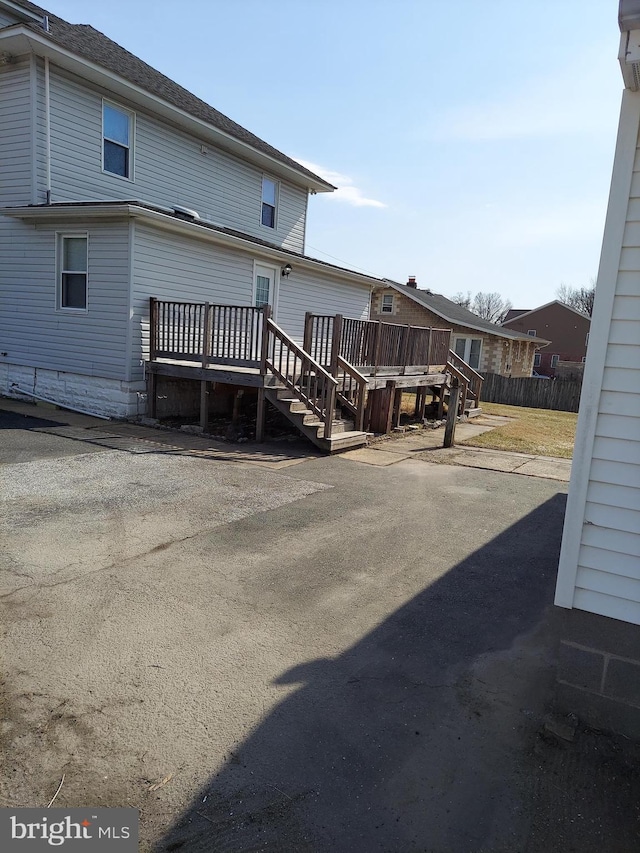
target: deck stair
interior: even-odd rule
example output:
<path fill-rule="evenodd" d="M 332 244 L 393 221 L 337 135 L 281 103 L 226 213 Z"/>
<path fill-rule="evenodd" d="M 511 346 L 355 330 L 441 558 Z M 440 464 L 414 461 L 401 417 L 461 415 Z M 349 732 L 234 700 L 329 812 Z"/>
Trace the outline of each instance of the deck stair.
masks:
<path fill-rule="evenodd" d="M 334 409 L 330 437 L 325 438 L 325 425 L 317 415 L 300 400 L 292 395 L 288 388 L 266 388 L 265 392 L 267 400 L 279 411 L 296 427 L 298 431 L 324 452 L 335 453 L 345 450 L 363 446 L 367 443 L 367 432 L 355 430 L 353 420 L 343 418 L 339 409 Z"/>

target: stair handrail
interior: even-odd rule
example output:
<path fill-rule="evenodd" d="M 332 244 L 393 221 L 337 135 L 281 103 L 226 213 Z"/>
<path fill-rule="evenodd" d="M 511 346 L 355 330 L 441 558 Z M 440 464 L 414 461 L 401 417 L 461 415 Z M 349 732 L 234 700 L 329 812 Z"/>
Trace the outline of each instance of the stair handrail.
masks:
<path fill-rule="evenodd" d="M 453 350 L 449 350 L 449 354 L 448 361 L 457 367 L 460 371 L 464 373 L 468 381 L 469 387 L 477 402 L 479 402 L 484 377 L 477 371 L 473 368 Z"/>
<path fill-rule="evenodd" d="M 324 437 L 328 440 L 331 436 L 336 400 L 338 380 L 297 343 L 280 327 L 271 318 L 267 318 L 265 332 L 267 338 L 264 362 L 266 368 L 279 378 L 294 395 L 319 417 L 324 426 Z M 275 346 L 276 339 L 287 349 L 283 359 L 283 346 L 276 359 Z"/>
<path fill-rule="evenodd" d="M 465 374 L 454 365 L 452 361 L 448 360 L 446 366 L 446 371 L 459 380 L 461 388 L 459 407 L 460 414 L 464 414 L 469 386 L 469 380 Z"/>
<path fill-rule="evenodd" d="M 354 403 L 346 394 L 345 380 L 343 376 L 342 392 L 338 386 L 337 393 L 337 397 L 341 405 L 345 407 L 355 415 L 355 429 L 363 432 L 366 390 L 368 383 L 366 377 L 347 361 L 342 356 L 338 355 L 337 360 L 337 368 L 348 374 L 356 382 L 356 399 Z"/>

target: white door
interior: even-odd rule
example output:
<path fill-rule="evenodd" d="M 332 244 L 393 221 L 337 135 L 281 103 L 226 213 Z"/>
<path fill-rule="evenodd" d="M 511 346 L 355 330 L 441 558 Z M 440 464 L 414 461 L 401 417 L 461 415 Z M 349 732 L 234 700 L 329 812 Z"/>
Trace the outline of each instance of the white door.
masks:
<path fill-rule="evenodd" d="M 272 317 L 277 320 L 277 310 L 279 283 L 279 268 L 256 263 L 254 266 L 254 293 L 253 304 L 257 307 L 261 307 L 268 303 L 272 309 Z"/>

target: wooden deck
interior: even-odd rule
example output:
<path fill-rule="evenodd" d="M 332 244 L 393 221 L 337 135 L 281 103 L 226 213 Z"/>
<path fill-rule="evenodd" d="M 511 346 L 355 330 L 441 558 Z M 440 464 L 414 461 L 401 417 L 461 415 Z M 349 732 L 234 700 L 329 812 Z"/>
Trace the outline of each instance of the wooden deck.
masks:
<path fill-rule="evenodd" d="M 469 393 L 478 400 L 482 378 L 450 350 L 451 330 L 396 325 L 382 322 L 344 318 L 339 315 L 306 314 L 303 345 L 296 343 L 271 318 L 269 305 L 262 308 L 155 300 L 150 301 L 150 355 L 146 365 L 149 383 L 150 413 L 154 417 L 158 376 L 196 380 L 201 382 L 201 424 L 207 423 L 207 383 L 219 383 L 256 388 L 258 392 L 257 439 L 262 438 L 265 394 L 270 391 L 287 390 L 291 402 L 301 403 L 321 425 L 321 440 L 330 443 L 337 407 L 352 416 L 356 432 L 371 428 L 371 415 L 383 405 L 392 407 L 402 389 L 417 388 L 424 412 L 425 388 L 438 388 L 441 402 L 451 375 L 463 384 L 463 399 Z M 377 426 L 388 421 L 381 415 L 373 418 Z M 269 394 L 269 399 L 279 405 L 280 395 Z"/>

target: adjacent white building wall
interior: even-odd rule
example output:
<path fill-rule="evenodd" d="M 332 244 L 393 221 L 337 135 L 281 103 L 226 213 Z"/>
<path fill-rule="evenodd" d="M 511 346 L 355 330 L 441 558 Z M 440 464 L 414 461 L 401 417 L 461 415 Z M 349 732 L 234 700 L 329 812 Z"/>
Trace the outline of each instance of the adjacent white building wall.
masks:
<path fill-rule="evenodd" d="M 556 605 L 573 607 L 640 625 L 640 153 L 638 136 L 640 125 L 640 93 L 624 92 L 614 166 L 585 373 L 556 592 Z"/>
<path fill-rule="evenodd" d="M 102 98 L 110 99 L 108 91 L 101 91 L 51 65 L 51 151 L 52 201 L 57 202 L 79 200 L 138 200 L 170 208 L 177 205 L 197 210 L 201 217 L 295 251 L 303 252 L 307 190 L 280 181 L 276 229 L 261 226 L 262 186 L 263 173 L 255 167 L 135 108 L 118 98 L 111 100 L 135 112 L 135 135 L 133 155 L 133 181 L 102 172 Z"/>

